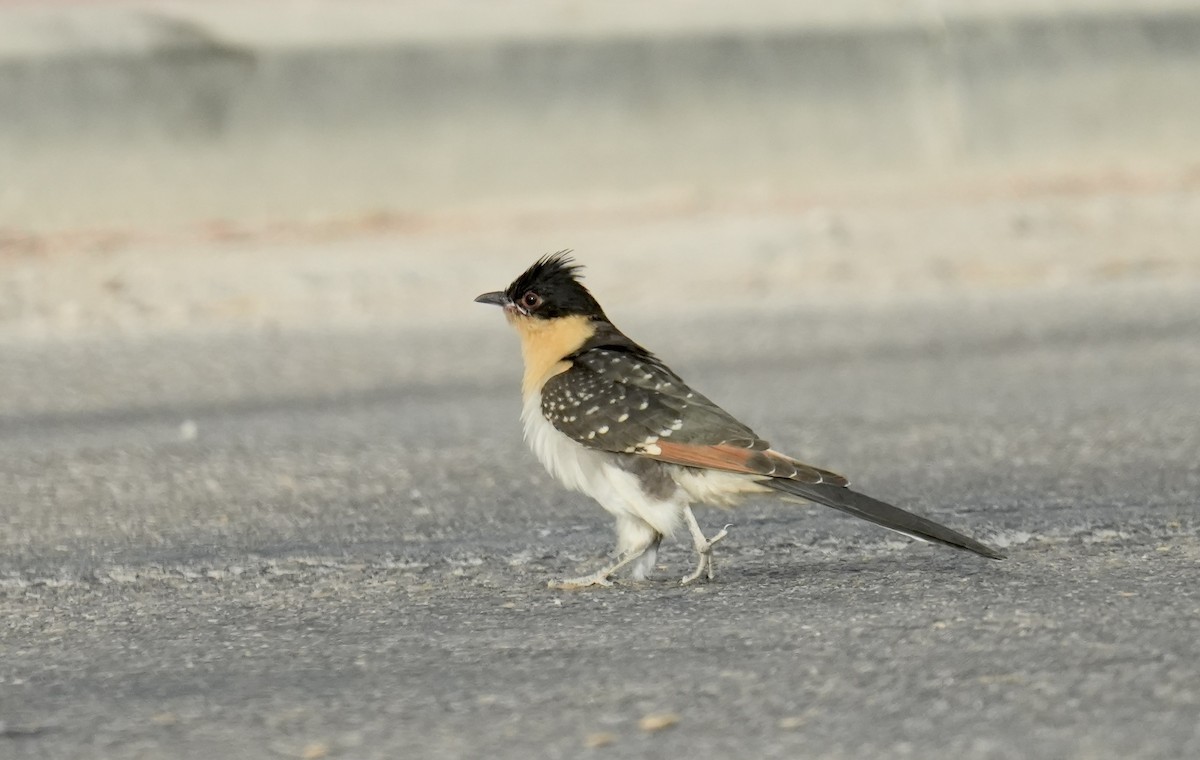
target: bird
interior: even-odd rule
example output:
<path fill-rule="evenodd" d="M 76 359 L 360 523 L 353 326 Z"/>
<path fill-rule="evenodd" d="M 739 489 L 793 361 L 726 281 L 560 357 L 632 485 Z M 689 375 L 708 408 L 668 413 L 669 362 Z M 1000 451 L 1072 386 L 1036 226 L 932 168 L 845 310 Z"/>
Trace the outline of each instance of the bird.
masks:
<path fill-rule="evenodd" d="M 611 585 L 619 570 L 635 581 L 645 580 L 655 566 L 661 542 L 686 525 L 694 545 L 697 566 L 680 583 L 715 578 L 713 547 L 728 535 L 729 524 L 707 538 L 690 507 L 695 503 L 730 508 L 750 497 L 771 494 L 825 505 L 916 539 L 971 552 L 993 560 L 1005 558 L 1001 552 L 939 523 L 850 489 L 846 477 L 782 454 L 745 424 L 688 385 L 659 358 L 619 330 L 581 280 L 582 269 L 568 250 L 541 257 L 503 290 L 480 294 L 474 301 L 499 307 L 519 335 L 523 360 L 521 421 L 525 440 L 541 464 L 566 488 L 588 495 L 616 519 L 616 558 L 592 574 L 549 581 L 550 588 L 571 589 Z"/>

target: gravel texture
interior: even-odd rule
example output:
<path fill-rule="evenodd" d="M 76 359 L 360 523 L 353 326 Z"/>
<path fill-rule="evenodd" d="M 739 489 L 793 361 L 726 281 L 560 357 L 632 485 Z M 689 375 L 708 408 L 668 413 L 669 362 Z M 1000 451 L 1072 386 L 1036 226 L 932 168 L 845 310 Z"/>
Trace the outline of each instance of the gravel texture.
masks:
<path fill-rule="evenodd" d="M 6 758 L 661 757 L 1179 758 L 1200 755 L 1200 519 L 1200 290 L 1193 257 L 1168 237 L 1191 228 L 1118 213 L 1100 233 L 1055 220 L 1088 218 L 1089 199 L 1027 229 L 1035 245 L 1095 243 L 1093 256 L 1064 256 L 1063 277 L 987 278 L 953 287 L 917 277 L 910 292 L 805 284 L 791 304 L 770 285 L 728 284 L 724 306 L 706 310 L 663 275 L 699 232 L 677 220 L 675 243 L 627 290 L 614 294 L 612 266 L 631 259 L 590 255 L 594 287 L 616 321 L 782 449 L 850 475 L 861 490 L 904 504 L 1008 549 L 1004 563 L 913 543 L 827 510 L 761 502 L 729 515 L 701 509 L 705 526 L 735 523 L 719 550 L 716 583 L 678 587 L 692 560 L 686 541 L 667 544 L 654 581 L 580 593 L 547 591 L 546 579 L 594 570 L 613 538 L 603 511 L 551 482 L 519 441 L 516 343 L 496 314 L 470 303 L 471 295 L 504 284 L 520 236 L 505 237 L 497 257 L 457 271 L 423 314 L 317 328 L 307 318 L 251 330 L 236 318 L 179 325 L 147 319 L 106 331 L 12 317 L 0 364 L 0 755 Z M 1087 277 L 1107 260 L 1137 260 L 1137 240 L 1161 241 L 1160 265 Z M 954 225 L 900 242 L 895 268 L 921 261 L 922 239 L 954 244 Z M 763 235 L 746 234 L 735 252 L 752 262 Z M 1016 257 L 986 259 L 1011 272 L 1023 244 L 999 240 Z M 720 259 L 697 258 L 719 280 Z M 645 311 L 647 293 L 666 293 Z"/>

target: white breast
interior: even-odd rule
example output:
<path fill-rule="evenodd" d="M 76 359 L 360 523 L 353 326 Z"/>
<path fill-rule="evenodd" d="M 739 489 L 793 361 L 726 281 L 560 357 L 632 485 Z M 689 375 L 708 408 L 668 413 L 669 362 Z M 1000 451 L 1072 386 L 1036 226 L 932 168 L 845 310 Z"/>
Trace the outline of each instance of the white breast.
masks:
<path fill-rule="evenodd" d="M 531 393 L 526 396 L 521 415 L 526 442 L 538 459 L 551 474 L 568 488 L 594 497 L 598 479 L 604 478 L 603 472 L 606 466 L 602 453 L 587 449 L 569 438 L 555 428 L 541 413 L 541 393 Z"/>
<path fill-rule="evenodd" d="M 681 519 L 682 508 L 686 505 L 686 495 L 681 489 L 670 499 L 663 501 L 650 499 L 643 491 L 636 476 L 616 464 L 616 454 L 587 448 L 558 431 L 542 414 L 540 392 L 526 395 L 521 415 L 525 440 L 537 458 L 550 473 L 567 488 L 581 492 L 595 499 L 605 510 L 618 517 L 633 515 L 648 523 L 661 533 L 670 535 Z"/>

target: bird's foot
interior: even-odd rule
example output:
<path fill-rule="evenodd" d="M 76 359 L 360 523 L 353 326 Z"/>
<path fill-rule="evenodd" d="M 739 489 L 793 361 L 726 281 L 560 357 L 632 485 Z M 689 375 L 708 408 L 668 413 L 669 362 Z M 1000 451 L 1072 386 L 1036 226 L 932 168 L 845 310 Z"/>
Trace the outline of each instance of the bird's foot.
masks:
<path fill-rule="evenodd" d="M 594 586 L 608 587 L 614 584 L 608 577 L 613 573 L 612 568 L 606 568 L 592 574 L 575 578 L 550 580 L 547 588 L 563 590 L 572 590 L 586 588 Z"/>
<path fill-rule="evenodd" d="M 608 587 L 613 585 L 611 578 L 621 569 L 634 563 L 634 580 L 644 579 L 645 571 L 652 567 L 662 535 L 658 534 L 646 537 L 646 543 L 625 551 L 618 558 L 615 563 L 592 574 L 575 578 L 549 581 L 548 587 L 554 589 L 579 589 L 594 586 Z"/>
<path fill-rule="evenodd" d="M 694 581 L 705 575 L 709 581 L 715 579 L 715 568 L 712 553 L 713 546 L 728 535 L 728 528 L 732 526 L 728 524 L 710 539 L 705 539 L 698 529 L 694 531 L 695 547 L 697 554 L 697 565 L 694 571 L 681 580 L 681 585 L 685 585 Z"/>

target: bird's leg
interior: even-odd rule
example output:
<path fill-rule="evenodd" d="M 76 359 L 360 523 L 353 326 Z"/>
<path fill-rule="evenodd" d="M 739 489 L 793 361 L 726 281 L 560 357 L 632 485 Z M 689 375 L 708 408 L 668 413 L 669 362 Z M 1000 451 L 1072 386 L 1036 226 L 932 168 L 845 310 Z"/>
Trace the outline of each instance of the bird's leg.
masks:
<path fill-rule="evenodd" d="M 629 568 L 629 577 L 633 580 L 638 581 L 645 580 L 649 574 L 654 568 L 657 558 L 660 545 L 663 539 L 663 535 L 656 532 L 654 538 L 649 545 L 637 559 L 633 562 Z"/>
<path fill-rule="evenodd" d="M 706 573 L 709 580 L 713 580 L 715 576 L 715 571 L 712 554 L 712 549 L 715 544 L 727 536 L 730 525 L 725 526 L 711 539 L 706 539 L 689 505 L 684 510 L 684 514 L 694 541 L 694 545 L 698 556 L 697 566 L 693 572 L 681 580 L 681 584 L 687 584 L 696 580 Z"/>
<path fill-rule="evenodd" d="M 625 551 L 620 555 L 615 563 L 592 574 L 575 578 L 548 581 L 548 588 L 567 590 L 584 588 L 592 586 L 612 586 L 613 582 L 609 578 L 619 570 L 642 556 L 648 547 L 644 546 Z"/>

